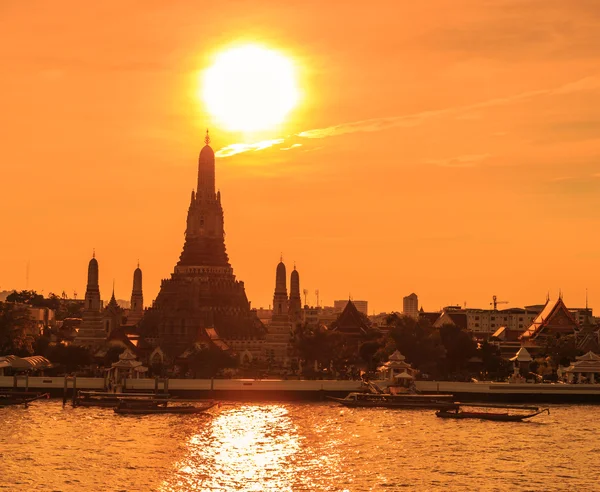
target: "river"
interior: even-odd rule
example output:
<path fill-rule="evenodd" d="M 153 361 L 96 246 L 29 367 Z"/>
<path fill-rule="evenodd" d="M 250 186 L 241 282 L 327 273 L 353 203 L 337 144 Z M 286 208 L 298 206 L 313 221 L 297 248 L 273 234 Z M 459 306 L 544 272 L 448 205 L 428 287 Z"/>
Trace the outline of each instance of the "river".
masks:
<path fill-rule="evenodd" d="M 29 408 L 13 407 L 0 409 L 0 490 L 87 491 L 156 491 L 167 492 L 229 490 L 244 491 L 308 491 L 479 490 L 483 491 L 600 490 L 600 406 L 552 406 L 550 415 L 540 415 L 530 422 L 508 423 L 471 420 L 457 421 L 436 418 L 433 411 L 373 409 L 347 409 L 332 403 L 226 404 L 201 415 L 181 416 L 167 415 L 121 416 L 108 409 L 63 407 L 57 400 L 35 402 Z"/>

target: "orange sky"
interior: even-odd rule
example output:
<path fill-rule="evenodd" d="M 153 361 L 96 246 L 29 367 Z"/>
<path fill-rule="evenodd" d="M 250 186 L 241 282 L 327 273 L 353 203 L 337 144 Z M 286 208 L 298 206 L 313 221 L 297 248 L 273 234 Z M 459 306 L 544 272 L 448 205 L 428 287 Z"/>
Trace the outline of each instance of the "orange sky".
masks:
<path fill-rule="evenodd" d="M 29 289 L 84 294 L 88 261 L 95 247 L 100 266 L 101 295 L 107 301 L 115 278 L 117 298 L 130 298 L 133 271 L 139 257 L 144 274 L 145 303 L 149 304 L 158 292 L 160 279 L 170 275 L 182 248 L 186 214 L 205 128 L 210 126 L 214 150 L 236 143 L 285 138 L 283 145 L 217 159 L 217 180 L 225 210 L 226 241 L 231 262 L 254 307 L 270 305 L 280 251 L 290 270 L 296 260 L 303 289 L 320 290 L 322 302 L 351 296 L 370 301 L 369 311 L 401 310 L 403 296 L 415 291 L 426 310 L 457 302 L 487 308 L 493 294 L 515 306 L 543 302 L 548 289 L 553 297 L 562 288 L 567 305 L 584 305 L 587 286 L 592 306 L 600 308 L 600 233 L 600 5 L 590 0 L 447 0 L 415 2 L 302 2 L 302 7 L 264 0 L 227 2 L 157 1 L 100 2 L 3 0 L 0 4 L 1 58 L 0 112 L 2 135 L 0 289 L 25 288 L 26 264 L 30 262 Z M 216 127 L 197 99 L 198 75 L 224 46 L 245 41 L 259 42 L 292 56 L 300 69 L 302 102 L 282 127 L 256 135 L 229 134 Z"/>

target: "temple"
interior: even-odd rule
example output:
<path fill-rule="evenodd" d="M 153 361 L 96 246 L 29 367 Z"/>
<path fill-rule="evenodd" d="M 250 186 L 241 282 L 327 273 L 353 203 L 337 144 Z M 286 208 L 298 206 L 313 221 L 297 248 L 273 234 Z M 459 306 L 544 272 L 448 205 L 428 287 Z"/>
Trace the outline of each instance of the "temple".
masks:
<path fill-rule="evenodd" d="M 565 305 L 560 295 L 554 304 L 548 300 L 544 308 L 520 337 L 522 344 L 527 345 L 535 344 L 542 345 L 547 338 L 572 334 L 579 329 L 579 324 Z"/>
<path fill-rule="evenodd" d="M 113 286 L 111 299 L 105 307 L 100 297 L 99 282 L 99 265 L 94 253 L 93 257 L 90 261 L 88 267 L 88 278 L 81 324 L 74 341 L 75 344 L 101 351 L 116 340 L 121 340 L 127 346 L 138 339 L 138 326 L 144 315 L 142 283 L 142 272 L 138 265 L 134 272 L 131 305 L 131 310 L 123 309 L 117 302 Z"/>
<path fill-rule="evenodd" d="M 82 320 L 75 342 L 80 345 L 89 346 L 96 345 L 103 342 L 106 337 L 103 327 L 103 316 L 102 314 L 103 304 L 101 300 L 99 286 L 99 266 L 94 252 L 93 256 L 88 265 L 88 275 Z"/>
<path fill-rule="evenodd" d="M 276 280 L 273 301 L 273 312 L 271 320 L 267 328 L 266 341 L 266 359 L 272 365 L 276 365 L 286 367 L 290 365 L 292 326 L 287 289 L 286 269 L 282 257 L 276 269 Z M 299 279 L 298 281 L 298 290 L 299 288 Z"/>
<path fill-rule="evenodd" d="M 146 337 L 155 339 L 156 343 L 173 357 L 205 336 L 207 329 L 215 329 L 219 336 L 237 353 L 248 352 L 252 357 L 264 358 L 264 344 L 265 328 L 252 311 L 246 296 L 244 283 L 236 279 L 227 254 L 224 239 L 224 218 L 220 192 L 215 192 L 215 157 L 207 130 L 205 142 L 199 156 L 197 190 L 192 192 L 188 212 L 183 250 L 170 278 L 162 280 L 160 291 L 153 305 L 151 316 L 146 317 L 153 322 L 146 325 Z"/>

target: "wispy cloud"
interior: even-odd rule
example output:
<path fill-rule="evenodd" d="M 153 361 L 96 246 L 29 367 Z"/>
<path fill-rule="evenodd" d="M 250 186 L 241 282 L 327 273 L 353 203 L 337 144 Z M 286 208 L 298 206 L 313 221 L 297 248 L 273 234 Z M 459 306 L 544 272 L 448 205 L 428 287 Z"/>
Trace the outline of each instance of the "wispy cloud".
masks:
<path fill-rule="evenodd" d="M 293 136 L 294 138 L 319 139 L 347 134 L 363 132 L 375 132 L 392 128 L 418 126 L 436 118 L 452 116 L 457 117 L 468 117 L 473 114 L 478 114 L 476 110 L 506 105 L 543 96 L 556 95 L 564 95 L 582 91 L 600 89 L 600 75 L 596 74 L 555 88 L 530 91 L 504 97 L 491 99 L 469 105 L 459 106 L 415 113 L 388 117 L 367 119 L 304 131 Z M 257 151 L 282 144 L 291 137 L 246 144 L 233 144 L 219 150 L 216 155 L 220 157 L 228 157 L 244 152 Z M 295 143 L 281 150 L 289 150 L 302 145 Z M 463 167 L 467 161 L 463 161 Z"/>
<path fill-rule="evenodd" d="M 303 145 L 299 143 L 295 143 L 287 147 L 279 149 L 283 151 L 288 150 L 293 150 L 291 149 L 297 148 L 302 146 Z"/>
<path fill-rule="evenodd" d="M 451 158 L 441 159 L 430 159 L 423 162 L 430 164 L 437 165 L 443 167 L 475 167 L 479 163 L 492 156 L 489 154 L 474 154 L 472 155 L 463 155 Z"/>
<path fill-rule="evenodd" d="M 280 145 L 284 143 L 285 139 L 283 137 L 278 139 L 274 139 L 261 141 L 253 143 L 238 143 L 229 145 L 218 150 L 215 154 L 218 157 L 227 157 L 246 152 L 253 151 L 259 151 L 276 145 Z"/>

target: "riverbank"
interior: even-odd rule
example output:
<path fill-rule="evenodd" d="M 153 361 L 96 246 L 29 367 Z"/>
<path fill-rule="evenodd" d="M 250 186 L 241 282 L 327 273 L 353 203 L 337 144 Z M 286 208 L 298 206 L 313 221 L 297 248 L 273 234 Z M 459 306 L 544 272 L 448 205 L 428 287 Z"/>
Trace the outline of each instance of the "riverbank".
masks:
<path fill-rule="evenodd" d="M 267 379 L 258 380 L 242 379 L 168 379 L 168 392 L 173 395 L 195 398 L 214 398 L 237 401 L 319 401 L 328 396 L 344 396 L 349 392 L 360 391 L 363 387 L 360 380 L 289 380 Z M 426 393 L 454 394 L 456 401 L 467 401 L 561 403 L 600 403 L 600 385 L 588 384 L 552 384 L 548 383 L 536 384 L 528 383 L 524 384 L 483 382 L 415 381 L 417 390 Z M 54 396 L 65 396 L 65 377 L 21 377 L 16 380 L 17 388 L 47 392 Z M 74 383 L 77 390 L 105 390 L 105 379 L 99 378 L 78 377 L 67 381 L 67 396 L 72 394 Z M 128 379 L 118 390 L 132 392 L 153 392 L 156 387 L 156 381 L 152 379 Z M 10 376 L 2 376 L 0 380 L 0 388 L 15 388 L 15 379 Z M 387 387 L 388 381 L 374 381 L 382 388 Z M 161 380 L 159 390 L 165 390 Z"/>

